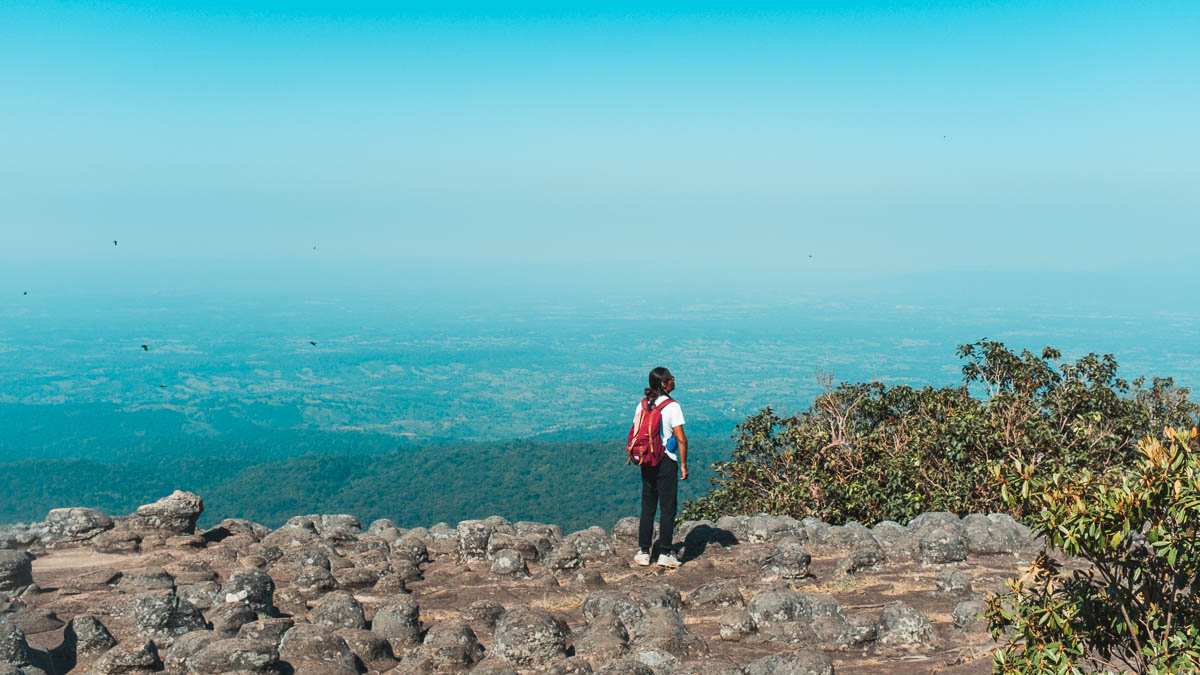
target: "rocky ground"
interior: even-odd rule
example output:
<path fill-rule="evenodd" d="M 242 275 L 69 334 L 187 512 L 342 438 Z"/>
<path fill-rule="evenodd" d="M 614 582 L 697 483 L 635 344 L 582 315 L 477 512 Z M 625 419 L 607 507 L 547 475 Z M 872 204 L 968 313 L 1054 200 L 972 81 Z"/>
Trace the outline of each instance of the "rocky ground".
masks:
<path fill-rule="evenodd" d="M 207 531 L 195 531 L 203 505 L 198 495 L 178 492 L 118 519 L 87 509 L 55 509 L 40 523 L 0 528 L 0 675 L 44 673 L 461 673 L 770 673 L 990 673 L 992 644 L 979 617 L 985 596 L 1031 561 L 1037 546 L 1027 529 L 1006 516 L 923 514 L 906 525 L 886 522 L 871 528 L 761 515 L 684 523 L 677 534 L 683 567 L 635 566 L 636 520 L 565 534 L 557 526 L 492 518 L 404 530 L 383 519 L 364 527 L 348 515 L 297 516 L 276 531 L 244 520 L 227 520 Z"/>

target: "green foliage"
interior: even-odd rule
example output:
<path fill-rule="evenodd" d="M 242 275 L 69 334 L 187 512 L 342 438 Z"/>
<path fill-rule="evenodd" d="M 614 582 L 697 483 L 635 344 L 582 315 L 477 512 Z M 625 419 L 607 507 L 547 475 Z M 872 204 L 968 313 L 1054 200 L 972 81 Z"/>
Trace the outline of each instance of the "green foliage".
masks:
<path fill-rule="evenodd" d="M 684 506 L 685 518 L 714 518 L 724 514 L 766 512 L 802 517 L 812 515 L 834 523 L 853 519 L 869 524 L 885 519 L 905 520 L 924 511 L 987 512 L 1002 507 L 998 486 L 990 479 L 990 467 L 1000 460 L 1016 459 L 1036 465 L 1046 462 L 1069 472 L 1093 465 L 1129 464 L 1134 458 L 1137 438 L 1166 426 L 1192 426 L 1200 408 L 1189 400 L 1186 388 L 1176 388 L 1170 379 L 1154 379 L 1148 389 L 1140 378 L 1131 384 L 1118 376 L 1118 364 L 1111 355 L 1090 354 L 1074 362 L 1058 362 L 1062 354 L 1047 347 L 1040 356 L 1027 351 L 1013 352 L 998 342 L 984 340 L 959 347 L 958 355 L 965 360 L 962 386 L 918 389 L 870 383 L 832 385 L 831 380 L 807 412 L 784 419 L 768 408 L 740 423 L 732 460 L 716 464 L 717 477 L 709 494 Z"/>
<path fill-rule="evenodd" d="M 1054 471 L 1016 460 L 997 465 L 992 471 L 1006 504 L 1025 511 L 1036 533 L 1058 551 L 1088 563 L 1082 568 L 1074 560 L 1071 569 L 1044 551 L 1025 576 L 1009 581 L 1009 592 L 990 598 L 987 616 L 994 636 L 1006 644 L 994 657 L 997 673 L 1077 673 L 1116 669 L 1148 673 L 1191 673 L 1200 670 L 1200 449 L 1195 430 L 1183 433 L 1167 428 L 1165 443 L 1148 437 L 1139 444 L 1140 458 L 1132 468 L 1073 472 Z"/>

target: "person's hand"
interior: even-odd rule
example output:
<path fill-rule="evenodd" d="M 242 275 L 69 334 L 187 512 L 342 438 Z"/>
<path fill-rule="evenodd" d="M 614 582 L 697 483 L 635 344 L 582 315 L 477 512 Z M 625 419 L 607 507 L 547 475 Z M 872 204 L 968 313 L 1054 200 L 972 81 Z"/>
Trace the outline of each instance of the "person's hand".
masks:
<path fill-rule="evenodd" d="M 681 467 L 681 480 L 687 481 L 689 474 L 688 469 L 684 466 L 685 467 Z"/>

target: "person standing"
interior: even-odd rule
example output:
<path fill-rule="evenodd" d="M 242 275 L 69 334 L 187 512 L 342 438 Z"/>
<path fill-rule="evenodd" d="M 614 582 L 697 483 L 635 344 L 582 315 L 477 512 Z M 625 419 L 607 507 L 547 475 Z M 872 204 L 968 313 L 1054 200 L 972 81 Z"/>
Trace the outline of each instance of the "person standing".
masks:
<path fill-rule="evenodd" d="M 678 480 L 687 480 L 687 439 L 683 427 L 685 420 L 680 404 L 669 397 L 675 386 L 675 379 L 666 367 L 656 367 L 649 373 L 648 386 L 644 391 L 646 406 L 652 411 L 661 406 L 661 431 L 664 454 L 658 466 L 641 466 L 642 493 L 639 529 L 639 551 L 634 557 L 635 563 L 641 566 L 650 565 L 657 551 L 657 565 L 672 568 L 678 567 L 680 563 L 674 555 L 673 540 L 676 514 Z M 656 509 L 660 511 L 660 530 L 657 545 L 652 548 L 653 528 Z M 638 413 L 635 409 L 635 424 Z M 643 405 L 639 402 L 638 411 Z"/>

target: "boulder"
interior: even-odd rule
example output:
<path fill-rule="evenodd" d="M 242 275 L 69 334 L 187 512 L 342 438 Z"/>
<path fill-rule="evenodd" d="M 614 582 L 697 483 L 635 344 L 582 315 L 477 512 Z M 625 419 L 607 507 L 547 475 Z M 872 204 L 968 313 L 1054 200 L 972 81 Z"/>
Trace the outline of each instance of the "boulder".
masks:
<path fill-rule="evenodd" d="M 956 595 L 964 595 L 970 593 L 972 589 L 970 578 L 963 572 L 948 567 L 940 570 L 935 580 L 936 585 L 939 590 Z"/>
<path fill-rule="evenodd" d="M 604 663 L 624 657 L 628 651 L 629 634 L 622 622 L 614 615 L 605 615 L 587 623 L 573 635 L 574 648 L 577 654 L 586 655 L 593 663 Z"/>
<path fill-rule="evenodd" d="M 571 572 L 583 566 L 583 561 L 573 542 L 564 542 L 559 544 L 541 559 L 543 569 L 557 575 Z"/>
<path fill-rule="evenodd" d="M 755 632 L 757 628 L 753 619 L 744 608 L 736 608 L 722 614 L 718 619 L 719 635 L 722 640 L 738 641 Z"/>
<path fill-rule="evenodd" d="M 482 561 L 487 559 L 487 543 L 494 529 L 494 525 L 482 520 L 465 520 L 457 524 L 457 536 L 461 558 L 466 561 Z"/>
<path fill-rule="evenodd" d="M 277 612 L 274 605 L 275 584 L 271 577 L 264 571 L 254 568 L 240 568 L 233 571 L 220 590 L 220 598 L 225 602 L 239 602 L 244 603 L 256 612 L 265 616 L 275 616 Z"/>
<path fill-rule="evenodd" d="M 55 651 L 56 661 L 69 663 L 71 668 L 78 664 L 91 662 L 116 645 L 117 641 L 99 619 L 90 615 L 81 615 L 73 618 L 64 630 L 63 641 Z"/>
<path fill-rule="evenodd" d="M 143 537 L 142 533 L 136 532 L 123 525 L 100 533 L 90 539 L 88 544 L 96 551 L 102 553 L 132 553 L 138 551 Z"/>
<path fill-rule="evenodd" d="M 244 624 L 239 628 L 237 638 L 265 641 L 278 647 L 282 640 L 283 635 L 294 625 L 294 619 L 283 617 L 285 618 L 263 618 Z"/>
<path fill-rule="evenodd" d="M 420 538 L 410 535 L 404 535 L 391 544 L 391 550 L 393 559 L 403 558 L 410 561 L 415 564 L 419 564 L 428 561 L 428 551 L 425 542 Z"/>
<path fill-rule="evenodd" d="M 0 620 L 16 626 L 27 635 L 53 631 L 63 627 L 66 623 L 52 610 L 42 607 L 16 609 Z"/>
<path fill-rule="evenodd" d="M 101 533 L 113 528 L 114 522 L 111 517 L 93 509 L 76 507 L 54 509 L 49 512 L 45 520 L 47 531 L 43 538 L 43 543 L 50 547 L 78 544 L 88 541 Z"/>
<path fill-rule="evenodd" d="M 341 628 L 366 629 L 367 625 L 363 609 L 352 594 L 342 591 L 337 591 L 326 594 L 309 613 L 308 618 L 312 624 L 327 627 L 335 630 Z"/>
<path fill-rule="evenodd" d="M 173 591 L 176 587 L 175 578 L 162 567 L 145 567 L 126 570 L 118 582 L 118 589 L 127 594 L 135 594 L 149 591 L 164 590 Z"/>
<path fill-rule="evenodd" d="M 140 642 L 128 640 L 107 651 L 98 658 L 93 664 L 90 672 L 94 675 L 142 675 L 159 672 L 163 667 L 155 643 L 151 641 Z"/>
<path fill-rule="evenodd" d="M 0 550 L 0 600 L 17 596 L 33 585 L 32 570 L 32 558 L 26 551 Z"/>
<path fill-rule="evenodd" d="M 631 643 L 634 650 L 662 650 L 682 659 L 692 659 L 706 655 L 710 652 L 703 638 L 691 634 L 687 629 L 681 616 L 671 607 L 649 607 L 631 632 Z"/>
<path fill-rule="evenodd" d="M 930 564 L 943 564 L 962 561 L 966 559 L 968 552 L 966 540 L 962 533 L 962 527 L 946 526 L 939 526 L 927 530 L 919 537 L 919 562 Z"/>
<path fill-rule="evenodd" d="M 284 634 L 279 647 L 279 659 L 295 666 L 297 662 L 332 664 L 330 670 L 337 668 L 350 672 L 360 672 L 357 658 L 344 640 L 331 630 L 325 627 L 303 624 L 299 624 L 294 626 Z"/>
<path fill-rule="evenodd" d="M 423 642 L 423 649 L 450 650 L 461 656 L 467 663 L 476 664 L 482 657 L 484 649 L 467 621 L 460 619 L 455 619 L 437 623 L 429 628 Z"/>
<path fill-rule="evenodd" d="M 215 606 L 205 613 L 205 617 L 214 631 L 226 637 L 236 637 L 242 626 L 257 620 L 258 616 L 254 610 L 244 603 L 240 602 L 229 602 Z"/>
<path fill-rule="evenodd" d="M 655 675 L 654 671 L 648 666 L 640 662 L 625 658 L 621 658 L 607 664 L 595 671 L 595 675 Z"/>
<path fill-rule="evenodd" d="M 397 662 L 394 653 L 388 640 L 377 634 L 370 631 L 359 629 L 343 628 L 334 632 L 345 641 L 351 650 L 369 670 L 384 672 L 394 667 Z"/>
<path fill-rule="evenodd" d="M 590 623 L 603 616 L 614 616 L 621 622 L 627 632 L 631 632 L 643 615 L 643 611 L 633 600 L 629 595 L 615 591 L 602 590 L 589 593 L 582 606 L 582 611 L 585 621 Z"/>
<path fill-rule="evenodd" d="M 203 501 L 197 494 L 176 490 L 170 495 L 150 504 L 140 506 L 134 513 L 124 519 L 123 525 L 132 531 L 146 533 L 194 534 L 197 520 L 203 511 Z"/>
<path fill-rule="evenodd" d="M 984 616 L 988 606 L 986 601 L 977 597 L 968 597 L 956 603 L 952 611 L 953 623 L 956 629 L 966 632 L 981 633 L 987 631 L 987 622 Z"/>
<path fill-rule="evenodd" d="M 206 626 L 205 620 L 197 608 L 171 591 L 153 591 L 136 595 L 132 602 L 132 613 L 136 632 L 139 637 L 154 640 L 156 644 L 169 646 L 172 640 L 179 636 L 194 630 L 204 630 Z"/>
<path fill-rule="evenodd" d="M 396 651 L 419 644 L 421 631 L 419 617 L 419 607 L 417 602 L 411 595 L 401 595 L 395 597 L 378 609 L 371 623 L 371 631 L 387 639 Z"/>
<path fill-rule="evenodd" d="M 625 587 L 624 591 L 644 612 L 652 607 L 666 607 L 676 611 L 683 605 L 680 591 L 670 583 L 652 578 L 639 581 L 632 582 Z"/>
<path fill-rule="evenodd" d="M 529 575 L 529 571 L 526 562 L 525 556 L 521 553 L 512 549 L 504 549 L 495 553 L 491 567 L 491 572 L 496 575 L 508 577 L 525 577 Z"/>
<path fill-rule="evenodd" d="M 18 627 L 5 623 L 0 623 L 0 663 L 7 663 L 17 665 L 32 665 L 36 658 L 35 651 L 28 643 L 24 634 Z"/>
<path fill-rule="evenodd" d="M 220 592 L 220 586 L 215 582 L 203 582 L 196 584 L 179 587 L 176 592 L 181 599 L 185 600 L 201 610 L 207 610 L 223 602 L 223 597 Z"/>
<path fill-rule="evenodd" d="M 264 641 L 239 638 L 228 638 L 215 641 L 205 646 L 185 660 L 188 672 L 197 675 L 215 675 L 234 672 L 272 674 L 280 672 L 279 654 L 276 646 Z"/>
<path fill-rule="evenodd" d="M 904 604 L 886 606 L 882 611 L 878 620 L 876 640 L 884 646 L 926 646 L 932 644 L 934 637 L 934 631 L 931 622 L 917 610 Z"/>
<path fill-rule="evenodd" d="M 603 529 L 598 527 L 594 527 L 572 533 L 565 538 L 565 542 L 574 545 L 581 559 L 586 562 L 604 562 L 615 555 L 615 550 L 611 539 Z"/>
<path fill-rule="evenodd" d="M 755 625 L 761 628 L 774 624 L 811 620 L 812 616 L 811 608 L 805 597 L 800 593 L 786 589 L 778 588 L 767 588 L 753 596 L 747 605 L 746 610 L 754 621 Z"/>
<path fill-rule="evenodd" d="M 785 539 L 777 543 L 759 559 L 758 566 L 760 574 L 764 580 L 793 579 L 800 579 L 807 576 L 811 560 L 811 556 L 806 548 L 795 539 Z"/>
<path fill-rule="evenodd" d="M 315 599 L 338 588 L 336 580 L 332 575 L 330 571 L 322 567 L 305 567 L 301 572 L 292 582 L 292 588 L 297 591 L 307 600 Z"/>
<path fill-rule="evenodd" d="M 566 637 L 568 630 L 565 622 L 544 609 L 536 607 L 520 607 L 508 610 L 499 620 L 495 630 L 493 647 L 499 654 L 520 667 L 539 667 L 555 659 L 566 655 Z"/>
<path fill-rule="evenodd" d="M 683 665 L 681 660 L 669 652 L 659 649 L 649 649 L 633 648 L 630 655 L 633 660 L 649 666 L 656 675 L 663 675 L 677 672 Z"/>
<path fill-rule="evenodd" d="M 482 600 L 472 603 L 462 614 L 462 618 L 468 622 L 476 633 L 483 632 L 492 633 L 500 617 L 504 614 L 505 608 L 497 602 L 486 600 Z"/>
<path fill-rule="evenodd" d="M 833 675 L 834 670 L 831 658 L 818 650 L 804 650 L 780 652 L 761 658 L 750 663 L 744 668 L 745 675 Z"/>

